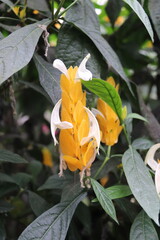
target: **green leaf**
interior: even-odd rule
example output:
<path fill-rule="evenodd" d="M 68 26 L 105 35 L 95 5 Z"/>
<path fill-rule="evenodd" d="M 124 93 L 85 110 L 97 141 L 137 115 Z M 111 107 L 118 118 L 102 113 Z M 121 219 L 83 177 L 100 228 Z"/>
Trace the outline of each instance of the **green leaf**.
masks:
<path fill-rule="evenodd" d="M 13 1 L 12 3 L 10 0 L 0 0 L 2 2 L 9 6 L 10 8 L 14 7 Z"/>
<path fill-rule="evenodd" d="M 40 187 L 39 188 L 38 190 L 54 189 L 63 189 L 65 185 L 66 186 L 69 183 L 73 182 L 73 177 L 68 175 L 67 175 L 60 177 L 58 175 L 54 175 L 50 177 L 49 177 L 45 183 Z"/>
<path fill-rule="evenodd" d="M 6 240 L 6 234 L 5 227 L 5 223 L 4 219 L 0 218 L 0 240 Z"/>
<path fill-rule="evenodd" d="M 145 150 L 149 149 L 153 144 L 154 146 L 154 142 L 153 142 L 150 140 L 143 138 L 137 138 L 139 139 L 135 139 L 132 144 L 132 146 L 136 149 Z"/>
<path fill-rule="evenodd" d="M 154 227 L 152 222 L 146 213 L 142 210 L 137 216 L 134 221 L 131 227 L 130 236 L 130 240 L 148 240 L 150 239 L 155 240 L 159 240 L 157 233 Z"/>
<path fill-rule="evenodd" d="M 115 185 L 113 186 L 112 186 L 108 188 L 105 189 L 106 192 L 112 200 L 115 199 L 124 198 L 124 197 L 132 195 L 132 193 L 130 189 L 127 185 Z M 95 199 L 93 200 L 92 201 L 92 202 L 96 202 L 99 200 Z"/>
<path fill-rule="evenodd" d="M 156 31 L 159 38 L 160 40 L 160 23 L 159 19 L 160 5 L 160 1 L 158 0 L 149 0 L 148 3 L 149 10 L 151 17 L 152 20 Z"/>
<path fill-rule="evenodd" d="M 123 3 L 121 0 L 109 0 L 107 4 L 106 11 L 109 18 L 112 24 L 113 27 L 116 20 L 120 13 Z"/>
<path fill-rule="evenodd" d="M 100 79 L 92 79 L 92 81 L 82 81 L 83 85 L 87 88 L 92 92 L 94 93 L 109 105 L 118 116 L 120 120 L 122 116 L 122 102 L 120 97 L 118 93 L 114 87 L 110 84 L 107 82 Z"/>
<path fill-rule="evenodd" d="M 107 66 L 106 62 L 102 59 L 102 56 L 90 39 L 80 31 L 74 27 L 69 24 L 64 23 L 60 30 L 58 36 L 58 40 L 56 50 L 56 57 L 64 62 L 67 67 L 74 66 L 79 66 L 79 65 L 86 55 L 89 53 L 91 54 L 91 57 L 87 63 L 87 67 L 92 73 L 94 77 L 100 78 L 100 74 L 102 74 L 102 76 L 106 77 L 107 73 Z"/>
<path fill-rule="evenodd" d="M 152 40 L 153 41 L 154 41 L 153 32 L 151 24 L 149 19 L 143 8 L 140 3 L 136 0 L 122 0 L 125 2 L 130 6 L 137 15 L 144 25 L 148 32 Z"/>
<path fill-rule="evenodd" d="M 27 170 L 30 174 L 31 172 L 31 175 L 35 178 L 39 175 L 43 168 L 43 166 L 41 162 L 36 160 L 32 160 L 28 165 Z"/>
<path fill-rule="evenodd" d="M 80 201 L 85 197 L 86 193 L 82 193 L 66 201 L 60 203 L 55 206 L 44 213 L 40 216 L 28 226 L 20 236 L 17 240 L 27 240 L 29 239 L 46 240 L 52 239 L 57 240 L 64 240 L 71 220 L 75 210 Z"/>
<path fill-rule="evenodd" d="M 118 223 L 118 221 L 116 215 L 115 209 L 111 199 L 108 194 L 102 186 L 95 180 L 91 178 L 91 183 L 96 196 L 99 202 L 106 213 Z"/>
<path fill-rule="evenodd" d="M 49 8 L 47 2 L 44 0 L 33 0 L 35 1 L 31 0 L 27 0 L 27 6 L 32 9 L 42 11 L 49 11 Z"/>
<path fill-rule="evenodd" d="M 129 81 L 128 80 L 123 70 L 122 66 L 116 53 L 115 52 L 108 43 L 101 35 L 100 31 L 100 27 L 97 16 L 95 12 L 95 10 L 91 1 L 89 0 L 83 1 L 85 0 L 79 0 L 67 13 L 65 18 L 68 23 L 69 21 L 69 23 L 77 28 L 90 38 L 99 51 L 102 55 L 107 63 L 108 63 L 109 67 L 111 67 L 127 82 Z"/>
<path fill-rule="evenodd" d="M 7 37 L 0 41 L 0 84 L 1 84 L 16 72 L 23 68 L 24 66 L 28 64 L 32 57 L 39 38 L 43 31 L 39 26 L 40 25 L 45 25 L 47 26 L 50 22 L 50 20 L 46 19 L 45 19 L 41 21 L 24 27 L 12 33 Z"/>
<path fill-rule="evenodd" d="M 14 183 L 8 182 L 2 182 L 4 183 L 0 183 L 0 198 L 9 194 L 12 192 L 18 191 L 17 192 L 19 191 L 19 187 Z"/>
<path fill-rule="evenodd" d="M 13 207 L 9 202 L 2 200 L 0 200 L 0 214 L 10 212 L 13 208 Z"/>
<path fill-rule="evenodd" d="M 148 122 L 147 119 L 140 115 L 136 113 L 131 113 L 127 115 L 126 120 L 129 119 L 138 119 L 143 121 Z"/>
<path fill-rule="evenodd" d="M 51 207 L 49 203 L 44 199 L 40 196 L 37 194 L 33 192 L 28 190 L 29 196 L 29 203 L 32 209 L 36 216 L 39 216 L 40 215 Z"/>
<path fill-rule="evenodd" d="M 159 225 L 159 218 L 160 200 L 158 196 L 152 179 L 148 169 L 142 159 L 138 152 L 130 146 L 130 147 L 124 154 L 122 158 L 122 161 L 125 174 L 130 188 L 133 194 L 138 202 L 148 215 L 151 218 Z"/>
<path fill-rule="evenodd" d="M 39 74 L 39 78 L 40 82 L 41 85 L 50 97 L 54 104 L 59 100 L 61 95 L 60 84 L 60 72 L 56 69 L 54 68 L 52 64 L 47 62 L 41 57 L 37 54 L 34 55 L 34 60 Z"/>
<path fill-rule="evenodd" d="M 17 163 L 28 163 L 27 161 L 17 154 L 11 152 L 6 150 L 0 150 L 0 162 L 4 162 Z"/>
<path fill-rule="evenodd" d="M 15 180 L 10 176 L 4 173 L 0 173 L 0 182 L 6 182 L 10 183 L 17 184 Z"/>
<path fill-rule="evenodd" d="M 13 175 L 12 176 L 14 180 L 17 184 L 18 185 L 22 188 L 25 188 L 32 179 L 32 176 L 26 173 L 20 172 L 18 173 L 17 173 Z"/>

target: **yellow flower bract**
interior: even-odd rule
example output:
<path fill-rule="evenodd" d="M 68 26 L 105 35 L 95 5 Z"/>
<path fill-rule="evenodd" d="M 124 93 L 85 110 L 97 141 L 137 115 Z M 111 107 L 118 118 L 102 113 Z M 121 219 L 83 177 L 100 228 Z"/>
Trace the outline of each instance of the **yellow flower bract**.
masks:
<path fill-rule="evenodd" d="M 85 167 L 90 168 L 90 161 L 96 150 L 96 143 L 95 139 L 90 139 L 90 141 L 81 146 L 82 139 L 88 136 L 89 132 L 90 126 L 88 115 L 85 110 L 86 102 L 86 93 L 82 91 L 82 87 L 81 82 L 76 80 L 76 74 L 78 67 L 73 68 L 71 66 L 68 70 L 68 78 L 62 73 L 60 81 L 62 93 L 61 121 L 67 121 L 73 124 L 73 128 L 67 129 L 61 129 L 60 134 L 59 141 L 60 145 L 60 149 L 62 156 L 63 162 L 64 160 L 68 167 L 71 171 L 75 171 L 78 169 L 82 171 Z"/>

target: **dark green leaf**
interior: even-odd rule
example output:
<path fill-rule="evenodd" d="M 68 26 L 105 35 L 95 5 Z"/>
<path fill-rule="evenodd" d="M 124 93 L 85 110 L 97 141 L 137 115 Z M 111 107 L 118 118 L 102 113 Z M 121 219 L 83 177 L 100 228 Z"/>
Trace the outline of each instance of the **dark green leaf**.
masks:
<path fill-rule="evenodd" d="M 0 41 L 0 84 L 1 84 L 16 72 L 23 68 L 24 66 L 28 64 L 32 57 L 39 38 L 43 31 L 42 28 L 38 25 L 46 25 L 46 26 L 51 22 L 47 19 L 41 21 L 24 27 L 12 33 L 7 37 Z"/>
<path fill-rule="evenodd" d="M 126 120 L 129 119 L 138 119 L 143 121 L 148 122 L 147 119 L 140 115 L 136 113 L 131 113 L 127 115 Z"/>
<path fill-rule="evenodd" d="M 37 194 L 31 191 L 28 191 L 29 195 L 29 202 L 32 209 L 36 216 L 39 216 L 40 215 L 51 207 L 49 203 L 44 199 L 40 196 Z"/>
<path fill-rule="evenodd" d="M 12 1 L 8 0 L 0 0 L 2 2 L 9 6 L 10 8 L 14 7 L 14 5 Z"/>
<path fill-rule="evenodd" d="M 113 27 L 114 25 L 114 24 L 116 20 L 120 13 L 121 9 L 121 8 L 123 4 L 122 0 L 109 0 L 107 4 L 106 11 L 109 18 L 112 24 Z"/>
<path fill-rule="evenodd" d="M 90 0 L 82 1 L 84 0 L 79 0 L 67 13 L 65 19 L 69 22 L 74 26 L 80 30 L 89 37 L 107 62 L 109 66 L 113 68 L 125 81 L 129 81 L 128 80 L 124 72 L 121 64 L 118 57 L 114 51 L 108 43 L 101 35 L 100 31 L 100 27 L 97 16 L 94 9 L 93 5 Z"/>
<path fill-rule="evenodd" d="M 0 27 L 1 27 L 6 30 L 10 32 L 12 32 L 17 30 L 21 27 L 20 26 L 16 26 L 8 25 L 0 23 Z M 1 37 L 0 39 L 1 41 Z"/>
<path fill-rule="evenodd" d="M 79 66 L 79 65 L 86 55 L 89 53 L 91 54 L 91 57 L 87 63 L 87 67 L 92 73 L 94 77 L 100 78 L 100 74 L 102 74 L 102 76 L 106 77 L 107 71 L 107 66 L 106 62 L 102 59 L 102 56 L 97 49 L 90 39 L 83 33 L 74 27 L 69 24 L 64 24 L 61 28 L 59 33 L 58 36 L 58 41 L 56 51 L 56 56 L 64 62 L 67 67 L 74 66 Z"/>
<path fill-rule="evenodd" d="M 148 240 L 150 239 L 155 240 L 159 240 L 157 233 L 155 229 L 151 220 L 146 213 L 142 210 L 137 216 L 134 221 L 131 228 L 130 235 L 130 240 Z"/>
<path fill-rule="evenodd" d="M 146 28 L 152 40 L 153 41 L 154 41 L 153 34 L 153 32 L 151 24 L 149 19 L 143 8 L 140 3 L 136 0 L 122 0 L 125 2 L 130 6 L 140 19 Z"/>
<path fill-rule="evenodd" d="M 47 2 L 44 0 L 33 0 L 35 1 L 31 0 L 27 0 L 27 6 L 32 9 L 42 11 L 49 11 L 49 8 Z"/>
<path fill-rule="evenodd" d="M 5 213 L 10 211 L 14 208 L 13 207 L 9 202 L 2 200 L 0 200 L 0 213 Z"/>
<path fill-rule="evenodd" d="M 27 163 L 27 161 L 17 154 L 11 152 L 6 150 L 0 150 L 0 162 L 4 162 L 17 163 Z"/>
<path fill-rule="evenodd" d="M 132 144 L 132 146 L 136 149 L 145 150 L 149 149 L 153 144 L 154 146 L 154 142 L 153 142 L 150 140 L 143 138 L 137 138 L 139 139 L 135 139 Z"/>
<path fill-rule="evenodd" d="M 81 194 L 73 198 L 71 196 L 70 200 L 65 201 L 58 204 L 44 213 L 40 216 L 32 223 L 28 226 L 20 236 L 17 240 L 26 240 L 30 239 L 43 240 L 53 240 L 51 239 L 58 240 L 64 240 L 72 217 L 77 206 L 80 201 L 85 197 L 86 193 L 81 193 Z"/>
<path fill-rule="evenodd" d="M 5 228 L 5 224 L 3 219 L 0 219 L 0 240 L 6 240 L 6 233 Z"/>
<path fill-rule="evenodd" d="M 148 2 L 149 6 L 149 10 L 151 17 L 152 20 L 154 24 L 155 29 L 160 40 L 160 21 L 159 17 L 160 9 L 160 1 L 158 0 L 149 0 Z"/>
<path fill-rule="evenodd" d="M 31 175 L 35 178 L 39 175 L 42 170 L 43 167 L 41 162 L 36 160 L 32 160 L 28 165 L 28 168 L 27 169 L 30 174 L 31 172 Z"/>
<path fill-rule="evenodd" d="M 124 154 L 122 160 L 124 171 L 130 188 L 137 201 L 138 201 L 141 206 L 152 219 L 159 225 L 159 221 L 160 201 L 156 191 L 155 186 L 152 179 L 150 174 L 146 166 L 141 157 L 136 150 L 134 150 L 130 145 L 130 149 L 127 150 Z"/>
<path fill-rule="evenodd" d="M 58 175 L 54 175 L 50 177 L 47 180 L 38 190 L 54 189 L 63 189 L 65 185 L 66 186 L 69 183 L 73 182 L 73 177 L 71 176 L 67 176 L 67 175 L 60 177 Z"/>
<path fill-rule="evenodd" d="M 4 173 L 0 173 L 0 182 L 7 182 L 17 184 L 15 180 L 10 176 Z"/>
<path fill-rule="evenodd" d="M 3 183 L 1 184 L 0 182 L 0 198 L 7 195 L 8 194 L 13 193 L 11 192 L 19 191 L 19 187 L 14 183 L 8 182 Z"/>
<path fill-rule="evenodd" d="M 118 223 L 118 221 L 116 215 L 115 209 L 111 199 L 108 194 L 102 186 L 95 180 L 91 178 L 91 183 L 96 196 L 103 209 L 104 209 L 106 213 Z"/>
<path fill-rule="evenodd" d="M 90 91 L 94 93 L 109 105 L 118 116 L 121 120 L 122 112 L 122 102 L 120 97 L 116 90 L 112 85 L 107 82 L 100 79 L 92 79 L 92 81 L 82 81 L 83 85 L 89 89 Z"/>
<path fill-rule="evenodd" d="M 12 176 L 14 180 L 17 184 L 18 185 L 23 188 L 25 188 L 32 179 L 32 176 L 26 173 L 20 172 L 18 173 L 17 173 L 13 175 Z"/>
<path fill-rule="evenodd" d="M 61 93 L 60 89 L 60 85 L 59 81 L 60 77 L 60 72 L 56 69 L 52 67 L 54 66 L 50 63 L 46 62 L 43 58 L 36 54 L 34 56 L 35 63 L 39 74 L 39 78 L 40 82 L 41 85 L 50 97 L 54 104 L 60 99 L 60 93 Z"/>

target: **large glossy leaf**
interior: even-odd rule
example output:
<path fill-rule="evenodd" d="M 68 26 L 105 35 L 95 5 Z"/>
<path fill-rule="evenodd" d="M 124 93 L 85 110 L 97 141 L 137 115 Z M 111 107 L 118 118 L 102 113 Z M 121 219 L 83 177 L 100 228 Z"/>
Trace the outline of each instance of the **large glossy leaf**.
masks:
<path fill-rule="evenodd" d="M 60 94 L 61 94 L 59 81 L 60 77 L 60 72 L 56 69 L 52 67 L 54 66 L 43 59 L 43 58 L 36 54 L 34 56 L 34 60 L 39 74 L 39 78 L 40 82 L 41 85 L 50 97 L 54 104 L 60 99 Z"/>
<path fill-rule="evenodd" d="M 155 240 L 159 240 L 157 233 L 155 229 L 151 220 L 146 213 L 142 210 L 137 216 L 134 221 L 131 227 L 130 236 L 130 240 L 148 240 L 150 239 Z"/>
<path fill-rule="evenodd" d="M 107 82 L 100 79 L 92 79 L 92 81 L 82 81 L 83 85 L 89 89 L 90 91 L 94 93 L 109 105 L 118 116 L 121 120 L 122 114 L 122 104 L 121 99 L 118 93 L 114 87 L 110 84 Z"/>
<path fill-rule="evenodd" d="M 64 62 L 67 67 L 74 66 L 79 66 L 79 65 L 86 55 L 89 53 L 91 54 L 91 57 L 87 63 L 87 67 L 92 73 L 94 77 L 100 78 L 101 74 L 105 76 L 103 77 L 106 77 L 107 71 L 107 66 L 106 62 L 102 59 L 102 56 L 97 49 L 90 39 L 83 33 L 74 27 L 69 24 L 64 24 L 61 28 L 58 37 L 58 41 L 56 51 L 56 56 Z"/>
<path fill-rule="evenodd" d="M 39 38 L 43 31 L 39 26 L 40 25 L 47 25 L 51 22 L 49 21 L 51 20 L 45 19 L 41 21 L 24 27 L 12 33 L 7 37 L 0 41 L 0 84 L 1 84 L 16 72 L 23 68 L 24 66 L 28 64 L 32 57 Z"/>
<path fill-rule="evenodd" d="M 153 34 L 153 32 L 151 24 L 149 19 L 143 8 L 140 3 L 136 0 L 122 0 L 125 2 L 130 6 L 140 19 L 146 28 L 152 40 L 153 41 L 154 41 Z"/>
<path fill-rule="evenodd" d="M 42 11 L 49 11 L 49 8 L 47 3 L 46 0 L 33 0 L 35 1 L 31 0 L 27 0 L 27 6 L 32 9 Z"/>
<path fill-rule="evenodd" d="M 26 240 L 30 239 L 43 240 L 64 240 L 72 217 L 77 206 L 80 201 L 85 197 L 86 193 L 82 193 L 75 196 L 74 195 L 73 199 L 71 195 L 70 199 L 65 201 L 58 204 L 41 215 L 32 223 L 28 226 L 20 236 L 17 240 Z"/>
<path fill-rule="evenodd" d="M 160 1 L 158 0 L 149 0 L 148 2 L 149 10 L 151 17 L 152 20 L 154 24 L 155 29 L 160 40 L 160 19 L 159 15 L 160 11 Z"/>
<path fill-rule="evenodd" d="M 67 13 L 67 14 L 65 18 L 68 22 L 77 28 L 81 31 L 91 39 L 94 45 L 95 45 L 102 55 L 107 62 L 109 66 L 113 68 L 124 80 L 128 81 L 118 57 L 114 50 L 111 47 L 108 43 L 101 35 L 100 31 L 100 27 L 97 16 L 94 9 L 93 5 L 90 0 L 79 0 Z"/>
<path fill-rule="evenodd" d="M 9 6 L 11 9 L 14 5 L 13 2 L 9 0 L 0 0 L 2 2 Z"/>
<path fill-rule="evenodd" d="M 160 204 L 160 200 L 158 196 L 152 179 L 148 169 L 147 168 L 138 152 L 130 146 L 130 147 L 124 154 L 122 160 L 124 170 L 128 183 L 133 194 L 141 206 L 146 212 L 150 218 L 152 218 L 159 226 L 159 220 Z"/>
<path fill-rule="evenodd" d="M 92 179 L 91 180 L 91 184 L 95 193 L 96 196 L 103 209 L 104 209 L 106 213 L 118 223 L 118 221 L 116 215 L 115 209 L 111 199 L 108 194 L 105 190 L 96 180 Z"/>
<path fill-rule="evenodd" d="M 27 161 L 17 154 L 11 152 L 6 150 L 0 150 L 0 162 L 4 162 L 17 163 L 27 163 Z"/>

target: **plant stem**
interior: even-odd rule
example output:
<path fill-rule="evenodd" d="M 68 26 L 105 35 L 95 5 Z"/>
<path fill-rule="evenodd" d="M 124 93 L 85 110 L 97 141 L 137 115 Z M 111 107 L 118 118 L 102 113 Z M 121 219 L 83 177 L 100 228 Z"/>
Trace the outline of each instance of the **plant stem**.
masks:
<path fill-rule="evenodd" d="M 100 173 L 103 168 L 110 158 L 111 148 L 111 146 L 108 146 L 107 155 L 104 160 L 103 162 L 97 171 L 94 177 L 96 179 Z"/>
<path fill-rule="evenodd" d="M 59 14 L 58 18 L 59 18 L 72 7 L 78 0 L 75 0 L 74 2 L 67 7 L 64 11 Z"/>
<path fill-rule="evenodd" d="M 54 19 L 57 20 L 58 18 L 59 13 L 61 9 L 65 2 L 65 0 L 61 0 L 61 1 L 56 12 L 54 16 Z"/>
<path fill-rule="evenodd" d="M 52 0 L 52 4 L 51 8 L 52 14 L 52 21 L 54 18 L 54 0 Z"/>
<path fill-rule="evenodd" d="M 127 132 L 126 129 L 125 125 L 123 123 L 123 130 L 127 141 L 129 146 L 131 145 L 131 142 Z"/>

